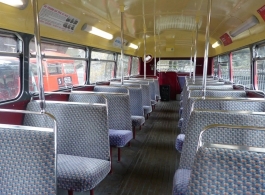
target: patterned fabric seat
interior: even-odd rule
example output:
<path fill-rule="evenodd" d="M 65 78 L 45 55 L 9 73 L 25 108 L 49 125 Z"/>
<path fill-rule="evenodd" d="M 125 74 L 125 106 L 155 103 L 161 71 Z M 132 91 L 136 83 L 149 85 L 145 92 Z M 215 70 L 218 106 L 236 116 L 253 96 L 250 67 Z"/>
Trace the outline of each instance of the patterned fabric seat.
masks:
<path fill-rule="evenodd" d="M 110 160 L 110 150 L 108 130 L 107 109 L 106 104 L 100 104 L 96 105 L 84 103 L 68 102 L 46 101 L 46 111 L 53 114 L 57 120 L 58 128 L 58 134 L 57 138 L 58 144 L 58 156 L 57 168 L 58 167 L 57 175 L 62 176 L 61 180 L 58 178 L 57 186 L 70 191 L 82 191 L 93 190 L 93 188 L 88 188 L 96 186 L 103 178 L 105 178 L 110 171 L 111 167 Z M 24 118 L 24 124 L 29 125 L 42 126 L 46 126 L 50 127 L 52 124 L 46 120 L 37 118 L 34 116 L 26 114 Z M 39 101 L 30 101 L 27 106 L 27 110 L 34 111 L 39 111 Z M 93 159 L 100 165 L 104 161 L 104 166 L 95 166 L 91 165 L 83 166 L 81 158 L 76 157 L 82 157 L 82 159 L 86 159 L 86 162 L 93 162 L 89 159 Z M 95 178 L 91 178 L 96 168 L 98 173 Z M 81 169 L 83 176 L 76 177 L 76 172 L 80 173 Z M 66 164 L 65 159 L 71 159 Z M 89 172 L 88 168 L 93 168 Z M 78 185 L 83 182 L 82 186 Z M 66 178 L 68 180 L 62 180 Z"/>
<path fill-rule="evenodd" d="M 131 116 L 132 122 L 132 126 L 134 127 L 138 127 L 144 124 L 145 120 L 145 117 L 143 116 Z"/>
<path fill-rule="evenodd" d="M 173 195 L 184 195 L 186 194 L 189 183 L 190 176 L 191 174 L 191 170 L 185 169 L 178 169 L 175 173 L 173 181 Z"/>
<path fill-rule="evenodd" d="M 106 175 L 110 170 L 110 165 L 109 161 L 91 158 L 61 154 L 58 154 L 58 168 L 57 166 L 58 171 L 57 176 L 58 188 L 70 190 L 75 191 L 87 191 L 94 188 L 99 183 L 104 179 Z"/>
<path fill-rule="evenodd" d="M 175 146 L 176 148 L 180 153 L 182 151 L 182 147 L 185 139 L 185 135 L 183 134 L 179 134 L 176 139 L 176 140 L 175 144 L 176 142 Z"/>
<path fill-rule="evenodd" d="M 120 93 L 128 93 L 128 90 L 125 88 L 120 87 L 104 86 L 95 86 L 94 89 L 95 92 L 105 92 Z"/>
<path fill-rule="evenodd" d="M 1 172 L 0 170 L 1 178 L 1 184 L 0 195 L 18 194 L 29 195 L 35 194 L 50 195 L 56 195 L 56 177 L 55 173 L 56 168 L 55 155 L 54 130 L 50 128 L 46 128 L 11 125 L 6 125 L 0 124 L 0 139 L 1 143 L 0 162 Z M 36 116 L 40 118 L 44 116 Z"/>
<path fill-rule="evenodd" d="M 132 131 L 128 130 L 115 130 L 111 129 L 109 130 L 110 142 L 110 146 L 119 147 L 123 147 L 133 138 Z"/>
<path fill-rule="evenodd" d="M 200 194 L 214 194 L 218 195 L 225 194 L 265 194 L 265 187 L 264 189 L 265 177 L 264 171 L 265 165 L 265 153 L 254 152 L 238 150 L 227 149 L 219 148 L 213 148 L 201 147 L 197 153 L 192 172 L 187 194 L 195 195 Z"/>
<path fill-rule="evenodd" d="M 200 133 L 205 126 L 212 124 L 224 124 L 239 125 L 252 126 L 263 127 L 265 123 L 261 122 L 265 119 L 265 116 L 257 114 L 245 113 L 238 112 L 218 111 L 208 111 L 194 110 L 192 113 L 188 124 L 189 128 L 186 133 L 185 137 L 185 141 L 183 145 L 181 157 L 179 167 L 179 169 L 184 169 L 191 170 L 194 160 L 196 152 L 197 145 L 193 143 L 198 143 L 198 138 Z M 246 145 L 260 147 L 265 147 L 264 141 L 265 137 L 261 135 L 261 131 L 253 131 L 243 130 L 243 129 L 238 132 L 234 131 L 224 132 L 224 128 L 212 130 L 203 137 L 204 142 L 210 141 L 215 143 L 224 144 L 228 143 L 234 145 Z M 184 176 L 178 175 L 177 177 L 186 177 Z M 178 180 L 183 180 L 183 178 L 178 178 Z M 172 187 L 175 188 L 176 186 Z"/>
<path fill-rule="evenodd" d="M 78 101 L 94 103 L 102 103 L 103 99 L 101 99 L 97 96 L 105 97 L 107 99 L 108 111 L 109 136 L 109 141 L 113 147 L 118 147 L 118 151 L 120 154 L 120 148 L 125 146 L 133 137 L 132 128 L 131 114 L 130 109 L 130 99 L 128 94 L 103 93 L 98 94 L 96 93 L 90 93 L 82 92 L 82 94 L 74 92 L 70 94 L 69 101 Z M 120 157 L 118 154 L 118 161 L 120 161 Z M 76 97 L 78 96 L 82 96 L 82 98 Z M 128 89 L 123 88 L 127 91 Z M 115 133 L 114 131 L 110 130 L 115 130 Z M 117 145 L 114 144 L 117 143 Z M 100 101 L 98 102 L 95 101 Z"/>

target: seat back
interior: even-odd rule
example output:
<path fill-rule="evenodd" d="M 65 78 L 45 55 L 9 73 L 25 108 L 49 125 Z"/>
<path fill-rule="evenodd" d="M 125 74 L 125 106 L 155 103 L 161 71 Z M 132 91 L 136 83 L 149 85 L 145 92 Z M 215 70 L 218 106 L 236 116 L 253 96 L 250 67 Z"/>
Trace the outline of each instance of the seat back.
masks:
<path fill-rule="evenodd" d="M 236 98 L 227 99 L 223 98 L 213 98 L 209 97 L 204 100 L 200 97 L 190 97 L 183 112 L 183 120 L 181 130 L 181 132 L 185 134 L 187 126 L 192 110 L 196 109 L 209 110 L 218 110 L 239 111 L 246 111 L 261 112 L 265 111 L 265 100 L 263 99 L 254 99 L 240 98 L 242 99 Z"/>
<path fill-rule="evenodd" d="M 263 127 L 264 123 L 265 115 L 262 113 L 242 112 L 234 111 L 219 111 L 211 110 L 213 111 L 194 110 L 191 114 L 187 130 L 185 134 L 185 141 L 182 148 L 182 153 L 179 167 L 186 169 L 191 169 L 192 165 L 193 164 L 197 146 L 193 143 L 198 143 L 198 138 L 201 131 L 207 126 L 211 124 L 226 124 L 235 125 L 252 126 Z M 216 139 L 222 139 L 222 136 L 216 136 Z"/>
<path fill-rule="evenodd" d="M 98 93 L 100 94 L 94 93 L 85 93 L 88 95 L 83 95 L 83 97 L 88 96 L 95 96 L 97 97 L 81 98 L 73 98 L 75 97 L 79 95 L 80 94 L 75 93 L 71 93 L 69 99 L 71 101 L 76 101 L 80 102 L 80 101 L 88 103 L 102 103 L 100 102 L 94 102 L 96 101 L 91 102 L 91 100 L 97 100 L 104 101 L 96 96 L 103 96 L 107 99 L 108 111 L 108 119 L 109 129 L 122 130 L 132 130 L 131 116 L 130 105 L 130 99 L 128 94 L 108 93 Z"/>
<path fill-rule="evenodd" d="M 128 90 L 125 88 L 120 87 L 106 86 L 95 86 L 94 89 L 95 92 L 103 92 L 118 93 L 128 93 Z"/>
<path fill-rule="evenodd" d="M 57 121 L 58 127 L 58 154 L 63 154 L 77 156 L 107 160 L 109 161 L 110 157 L 109 150 L 110 152 L 108 131 L 107 110 L 107 106 L 104 104 L 96 105 L 83 103 L 50 101 L 46 101 L 46 111 L 54 115 Z M 32 115 L 27 115 L 26 113 L 24 120 L 24 125 L 45 126 L 50 127 L 51 123 L 43 119 L 38 118 Z M 39 101 L 30 101 L 27 106 L 27 110 L 32 111 L 39 111 Z"/>
<path fill-rule="evenodd" d="M 1 177 L 0 188 L 0 194 L 4 195 L 7 194 L 22 194 L 29 195 L 33 194 L 56 195 L 56 167 L 55 134 L 56 129 L 53 129 L 54 125 L 54 120 L 43 114 L 40 116 L 36 114 L 37 118 L 45 118 L 50 121 L 53 126 L 52 128 L 34 127 L 18 125 L 8 125 L 0 124 L 0 139 L 1 143 L 0 156 L 0 173 Z"/>
<path fill-rule="evenodd" d="M 204 140 L 204 144 L 200 146 L 196 155 L 192 170 L 187 194 L 264 194 L 265 190 L 264 188 L 265 176 L 263 173 L 265 166 L 265 152 L 264 143 L 265 133 L 264 128 L 246 127 L 236 127 L 228 125 L 213 125 L 207 129 L 202 137 L 200 135 L 200 140 Z M 214 139 L 218 136 L 222 136 L 223 139 Z"/>

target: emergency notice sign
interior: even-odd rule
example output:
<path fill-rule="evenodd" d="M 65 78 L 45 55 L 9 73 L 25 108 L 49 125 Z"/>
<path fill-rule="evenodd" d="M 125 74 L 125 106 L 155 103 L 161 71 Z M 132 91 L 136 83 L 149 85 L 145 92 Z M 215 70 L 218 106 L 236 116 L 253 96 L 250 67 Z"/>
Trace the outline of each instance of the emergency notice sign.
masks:
<path fill-rule="evenodd" d="M 75 32 L 74 31 L 79 22 L 79 19 L 76 18 L 51 6 L 50 6 L 46 4 L 44 5 L 43 5 L 39 13 L 39 17 L 40 23 L 47 26 L 52 27 L 58 30 L 71 32 Z"/>

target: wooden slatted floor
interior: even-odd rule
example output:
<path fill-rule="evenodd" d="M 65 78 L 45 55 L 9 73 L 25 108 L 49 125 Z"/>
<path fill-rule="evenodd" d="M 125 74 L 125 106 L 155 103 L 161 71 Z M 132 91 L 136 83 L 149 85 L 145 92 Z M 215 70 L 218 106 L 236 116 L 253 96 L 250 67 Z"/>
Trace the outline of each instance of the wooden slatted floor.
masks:
<path fill-rule="evenodd" d="M 136 140 L 133 140 L 130 147 L 126 147 L 121 150 L 122 158 L 120 163 L 117 162 L 117 149 L 113 150 L 114 159 L 113 160 L 113 173 L 107 176 L 95 189 L 95 195 L 170 195 L 172 192 L 173 177 L 179 162 L 180 155 L 176 150 L 174 146 L 176 137 L 179 132 L 177 128 L 178 116 L 178 101 L 171 101 L 169 102 L 159 102 L 156 107 L 155 111 L 151 115 L 142 128 L 142 130 L 137 129 Z M 59 190 L 59 195 L 67 195 L 66 191 Z M 89 192 L 73 194 L 79 194 L 89 194 Z"/>

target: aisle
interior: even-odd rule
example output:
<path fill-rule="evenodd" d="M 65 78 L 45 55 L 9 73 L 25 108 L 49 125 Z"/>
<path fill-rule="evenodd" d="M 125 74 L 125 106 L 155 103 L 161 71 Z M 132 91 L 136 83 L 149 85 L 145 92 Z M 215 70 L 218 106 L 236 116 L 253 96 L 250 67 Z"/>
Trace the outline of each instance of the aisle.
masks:
<path fill-rule="evenodd" d="M 95 189 L 95 195 L 170 195 L 172 191 L 173 176 L 178 165 L 180 155 L 176 150 L 174 146 L 176 137 L 179 132 L 177 128 L 178 116 L 178 101 L 171 101 L 169 102 L 159 102 L 156 107 L 155 111 L 151 113 L 151 115 L 142 128 L 142 130 L 137 129 L 136 140 L 131 141 L 131 147 L 126 147 L 121 150 L 122 158 L 120 163 L 117 162 L 117 149 L 113 150 L 114 159 L 113 162 L 113 173 L 108 175 Z M 84 193 L 73 193 L 76 195 L 89 195 L 89 191 Z M 58 190 L 60 195 L 67 195 L 67 192 Z"/>

